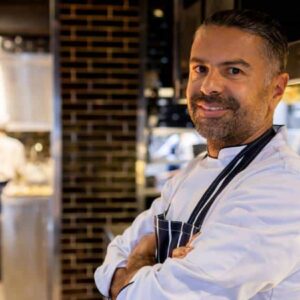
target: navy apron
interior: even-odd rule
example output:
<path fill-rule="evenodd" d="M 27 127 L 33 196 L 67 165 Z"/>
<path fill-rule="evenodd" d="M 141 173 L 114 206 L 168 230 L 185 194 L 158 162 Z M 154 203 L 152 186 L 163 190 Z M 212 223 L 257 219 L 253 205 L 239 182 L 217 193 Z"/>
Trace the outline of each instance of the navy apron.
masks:
<path fill-rule="evenodd" d="M 237 174 L 245 169 L 276 134 L 280 126 L 274 126 L 257 139 L 249 144 L 235 156 L 232 160 L 223 170 L 211 184 L 201 198 L 194 209 L 187 223 L 186 222 L 167 220 L 167 214 L 170 207 L 171 203 L 166 211 L 162 214 L 155 216 L 155 225 L 154 223 L 157 244 L 156 255 L 156 261 L 159 263 L 163 263 L 167 257 L 171 257 L 174 249 L 182 246 L 186 246 L 193 235 L 199 232 L 205 217 L 209 209 L 217 197 Z"/>

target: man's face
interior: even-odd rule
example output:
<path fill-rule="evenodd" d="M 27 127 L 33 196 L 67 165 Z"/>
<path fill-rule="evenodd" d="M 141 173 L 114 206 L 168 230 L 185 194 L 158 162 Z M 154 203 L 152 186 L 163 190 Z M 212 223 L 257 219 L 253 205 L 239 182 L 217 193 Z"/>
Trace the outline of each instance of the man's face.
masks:
<path fill-rule="evenodd" d="M 197 33 L 191 51 L 189 80 L 187 90 L 188 107 L 190 115 L 198 132 L 209 140 L 218 141 L 223 145 L 238 144 L 245 141 L 259 131 L 269 128 L 272 123 L 273 112 L 284 90 L 287 78 L 278 81 L 277 76 L 270 76 L 272 61 L 268 60 L 264 50 L 263 40 L 259 37 L 233 27 L 226 27 L 209 25 L 201 27 Z"/>

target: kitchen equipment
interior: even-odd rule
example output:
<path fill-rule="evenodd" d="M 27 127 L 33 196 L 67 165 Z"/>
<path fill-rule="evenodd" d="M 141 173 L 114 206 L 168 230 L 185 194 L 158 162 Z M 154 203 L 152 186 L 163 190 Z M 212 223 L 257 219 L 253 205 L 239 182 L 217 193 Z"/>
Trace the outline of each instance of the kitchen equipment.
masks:
<path fill-rule="evenodd" d="M 48 279 L 48 263 L 50 252 L 49 242 L 50 238 L 49 226 L 50 222 L 50 204 L 51 198 L 50 194 L 42 196 L 19 193 L 11 194 L 6 190 L 11 191 L 14 189 L 4 189 L 2 196 L 2 237 L 1 241 L 2 247 L 2 284 L 5 299 L 14 300 L 38 300 L 47 299 Z"/>
<path fill-rule="evenodd" d="M 7 130 L 12 131 L 50 131 L 52 126 L 52 102 L 53 104 L 52 87 L 53 83 L 52 76 L 52 56 L 47 53 L 9 53 L 0 49 L 0 116 L 8 116 Z"/>

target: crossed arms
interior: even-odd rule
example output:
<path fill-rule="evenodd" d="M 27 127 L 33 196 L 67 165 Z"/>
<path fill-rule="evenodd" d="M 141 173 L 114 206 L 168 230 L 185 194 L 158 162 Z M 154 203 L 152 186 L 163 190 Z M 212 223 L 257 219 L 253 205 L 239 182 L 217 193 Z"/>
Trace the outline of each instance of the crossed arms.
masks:
<path fill-rule="evenodd" d="M 142 237 L 142 238 L 133 250 L 129 257 L 125 268 L 117 268 L 115 272 L 111 282 L 110 293 L 111 299 L 115 300 L 120 291 L 129 284 L 132 278 L 139 269 L 145 266 L 153 266 L 156 262 L 155 260 L 156 242 L 155 234 L 150 234 Z M 194 239 L 196 239 L 199 234 L 196 234 L 189 242 L 185 247 L 180 247 L 173 250 L 172 254 L 172 258 L 184 258 L 193 248 L 192 243 Z"/>
<path fill-rule="evenodd" d="M 166 260 L 163 264 L 154 264 L 154 257 L 155 241 L 154 237 L 146 239 L 141 237 L 153 233 L 153 217 L 165 209 L 157 201 L 152 208 L 139 216 L 125 233 L 114 240 L 110 246 L 104 263 L 97 271 L 95 277 L 98 288 L 104 295 L 108 295 L 110 290 L 111 296 L 118 300 L 137 299 L 148 300 L 152 299 L 169 300 L 186 298 L 190 300 L 199 299 L 229 300 L 236 299 L 250 299 L 259 293 L 267 292 L 285 280 L 293 273 L 300 269 L 300 259 L 299 255 L 300 247 L 299 239 L 300 217 L 300 207 L 298 197 L 294 187 L 299 186 L 299 178 L 294 176 L 287 178 L 283 175 L 272 177 L 272 188 L 266 191 L 264 178 L 268 178 L 268 174 L 263 174 L 263 178 L 259 178 L 254 182 L 248 181 L 245 190 L 239 189 L 230 192 L 208 218 L 202 229 L 202 233 L 193 242 L 193 248 L 186 253 Z M 122 289 L 128 283 L 133 283 Z M 284 187 L 282 181 L 287 183 Z"/>

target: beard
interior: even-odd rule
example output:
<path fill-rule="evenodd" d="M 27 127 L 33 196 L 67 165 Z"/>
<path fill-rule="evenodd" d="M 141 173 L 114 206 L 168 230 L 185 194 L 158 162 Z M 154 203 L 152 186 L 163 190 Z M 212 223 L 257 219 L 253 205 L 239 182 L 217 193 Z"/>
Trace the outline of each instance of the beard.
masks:
<path fill-rule="evenodd" d="M 189 113 L 197 131 L 202 136 L 211 141 L 214 141 L 218 144 L 224 146 L 237 144 L 248 137 L 252 128 L 249 123 L 245 122 L 247 118 L 247 112 L 242 110 L 239 101 L 233 97 L 223 97 L 219 95 L 206 95 L 202 93 L 195 94 L 189 100 Z M 229 111 L 224 116 L 216 118 L 204 118 L 199 115 L 199 108 L 197 103 L 203 102 L 208 104 L 213 103 Z"/>

